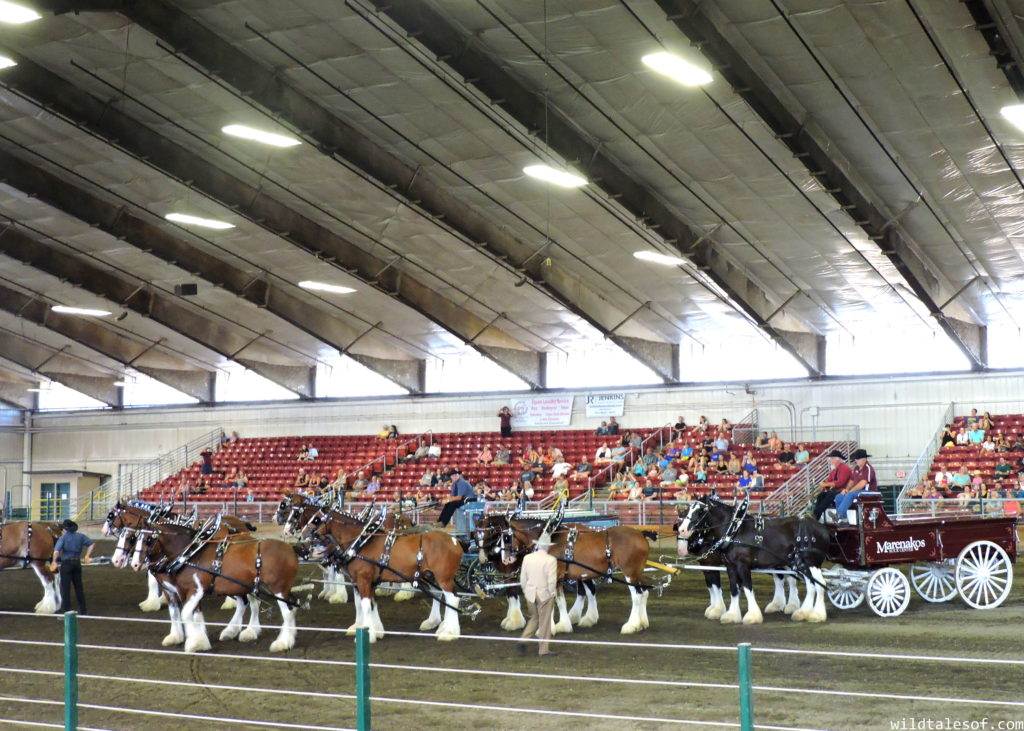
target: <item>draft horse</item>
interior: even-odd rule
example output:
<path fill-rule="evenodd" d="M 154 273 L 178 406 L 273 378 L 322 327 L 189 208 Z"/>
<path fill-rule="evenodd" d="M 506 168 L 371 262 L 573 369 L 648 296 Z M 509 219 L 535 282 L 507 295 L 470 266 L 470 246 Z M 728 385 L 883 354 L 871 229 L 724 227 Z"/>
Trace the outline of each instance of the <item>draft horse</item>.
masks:
<path fill-rule="evenodd" d="M 312 522 L 311 554 L 313 558 L 328 560 L 351 577 L 358 595 L 355 622 L 348 629 L 350 634 L 360 627 L 368 627 L 372 643 L 382 638 L 384 632 L 373 590 L 382 581 L 411 582 L 422 592 L 431 596 L 431 613 L 420 626 L 421 631 L 435 630 L 438 641 L 456 640 L 460 634 L 458 599 L 455 593 L 455 577 L 462 559 L 463 550 L 454 538 L 442 531 L 400 535 L 396 530 L 385 531 L 380 520 L 365 522 L 356 516 L 335 511 L 329 511 Z M 430 593 L 430 587 L 440 591 L 441 599 Z"/>
<path fill-rule="evenodd" d="M 281 630 L 269 649 L 274 652 L 290 649 L 295 645 L 297 604 L 291 595 L 298 569 L 298 559 L 291 545 L 276 539 L 256 539 L 246 534 L 217 535 L 223 528 L 206 538 L 208 530 L 197 534 L 189 528 L 167 525 L 140 530 L 131 563 L 134 570 L 151 569 L 157 574 L 168 595 L 172 629 L 162 642 L 166 646 L 184 643 L 185 652 L 202 652 L 211 648 L 200 603 L 208 593 L 235 597 L 238 605 L 232 619 L 220 636 L 221 640 L 237 638 L 243 642 L 256 640 L 260 633 L 259 614 L 260 597 L 276 600 L 282 616 Z M 249 627 L 242 629 L 243 611 L 251 604 Z"/>
<path fill-rule="evenodd" d="M 725 566 L 729 578 L 731 599 L 729 607 L 719 618 L 722 623 L 760 624 L 764 617 L 756 602 L 750 571 L 755 568 L 772 569 L 790 569 L 804 578 L 807 590 L 804 602 L 790 616 L 795 621 L 824 622 L 827 618 L 824 600 L 824 578 L 820 568 L 826 557 L 831 535 L 828 529 L 816 520 L 792 517 L 775 519 L 765 519 L 747 514 L 745 499 L 733 507 L 714 496 L 703 496 L 692 502 L 686 516 L 678 525 L 678 552 L 681 557 L 691 556 L 691 540 L 711 547 L 704 552 L 709 556 L 717 555 Z M 774 610 L 782 602 L 781 582 L 776 581 L 776 594 L 771 605 Z M 748 612 L 741 616 L 739 594 L 741 587 L 747 599 Z M 795 581 L 791 587 L 789 607 L 795 603 Z"/>
<path fill-rule="evenodd" d="M 0 524 L 0 569 L 18 566 L 25 568 L 31 567 L 43 587 L 43 598 L 35 606 L 35 613 L 51 614 L 57 611 L 61 600 L 59 585 L 54 575 L 49 570 L 49 566 L 57 539 L 63 534 L 63 530 L 59 524 L 54 522 L 39 522 L 18 521 Z"/>
<path fill-rule="evenodd" d="M 583 581 L 605 578 L 627 584 L 632 601 L 631 615 L 621 628 L 621 634 L 631 634 L 649 628 L 646 606 L 650 588 L 642 583 L 643 572 L 649 557 L 648 537 L 656 537 L 655 533 L 647 534 L 627 526 L 613 526 L 603 530 L 591 530 L 564 524 L 552 534 L 553 544 L 549 551 L 559 562 L 558 578 L 561 583 L 568 580 Z M 515 525 L 516 521 L 510 521 L 511 540 L 507 541 L 502 551 L 502 561 L 508 561 L 516 555 L 522 556 L 531 551 L 544 528 L 544 521 L 538 521 L 536 526 Z M 556 600 L 563 618 L 556 626 L 558 632 L 571 632 L 572 628 L 565 605 L 564 594 L 560 587 Z M 612 576 L 616 570 L 622 574 L 622 579 Z M 595 600 L 593 618 L 594 623 L 597 616 Z"/>

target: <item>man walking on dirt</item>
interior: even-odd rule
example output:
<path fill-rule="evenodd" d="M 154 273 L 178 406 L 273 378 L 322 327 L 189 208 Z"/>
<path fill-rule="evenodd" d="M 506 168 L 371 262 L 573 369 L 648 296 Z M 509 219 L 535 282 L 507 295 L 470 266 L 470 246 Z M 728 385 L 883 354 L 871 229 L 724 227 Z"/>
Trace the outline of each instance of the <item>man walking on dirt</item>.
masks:
<path fill-rule="evenodd" d="M 82 581 L 81 563 L 89 563 L 94 544 L 88 537 L 78 533 L 78 525 L 69 519 L 62 522 L 65 532 L 55 544 L 50 570 L 56 574 L 59 564 L 61 599 L 61 605 L 58 611 L 64 613 L 70 610 L 70 589 L 73 582 L 81 615 L 87 613 L 85 596 Z"/>
<path fill-rule="evenodd" d="M 547 552 L 551 545 L 550 534 L 544 532 L 535 544 L 537 550 L 523 558 L 520 575 L 522 590 L 530 616 L 529 620 L 522 635 L 523 640 L 536 635 L 541 641 L 538 645 L 538 655 L 542 657 L 557 654 L 549 651 L 548 639 L 551 637 L 552 615 L 557 583 L 557 560 Z M 519 643 L 519 650 L 522 655 L 526 653 L 526 643 Z"/>

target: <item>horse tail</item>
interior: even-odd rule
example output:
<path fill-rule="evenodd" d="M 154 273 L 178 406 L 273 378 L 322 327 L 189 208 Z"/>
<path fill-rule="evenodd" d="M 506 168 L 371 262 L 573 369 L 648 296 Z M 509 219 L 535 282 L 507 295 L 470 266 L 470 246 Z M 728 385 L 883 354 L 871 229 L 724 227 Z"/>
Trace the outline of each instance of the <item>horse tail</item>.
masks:
<path fill-rule="evenodd" d="M 648 539 L 652 541 L 657 541 L 659 538 L 659 534 L 655 531 L 649 530 L 645 530 L 640 532 Z"/>

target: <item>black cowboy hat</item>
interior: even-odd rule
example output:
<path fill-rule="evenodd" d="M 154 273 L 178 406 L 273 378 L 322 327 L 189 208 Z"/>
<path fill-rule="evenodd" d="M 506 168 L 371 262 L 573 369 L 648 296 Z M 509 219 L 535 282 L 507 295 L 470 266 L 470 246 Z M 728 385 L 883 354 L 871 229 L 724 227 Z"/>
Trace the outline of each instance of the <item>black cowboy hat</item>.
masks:
<path fill-rule="evenodd" d="M 864 459 L 870 457 L 866 450 L 860 448 L 856 450 L 851 454 L 851 460 Z"/>
<path fill-rule="evenodd" d="M 61 524 L 61 527 L 65 530 L 70 532 L 74 532 L 78 530 L 78 525 L 73 521 L 69 519 L 65 519 Z"/>
<path fill-rule="evenodd" d="M 845 461 L 846 457 L 838 450 L 834 450 L 828 454 L 829 458 L 837 458 Z"/>

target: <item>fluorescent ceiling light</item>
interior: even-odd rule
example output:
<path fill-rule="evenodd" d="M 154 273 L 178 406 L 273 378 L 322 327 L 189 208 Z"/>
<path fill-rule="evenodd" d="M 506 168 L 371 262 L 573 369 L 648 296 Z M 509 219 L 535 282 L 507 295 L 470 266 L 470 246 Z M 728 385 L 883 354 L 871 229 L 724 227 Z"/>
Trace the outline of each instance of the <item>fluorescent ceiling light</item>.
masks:
<path fill-rule="evenodd" d="M 355 289 L 343 286 L 330 284 L 307 280 L 298 282 L 298 286 L 309 290 L 320 291 L 338 294 L 343 294 L 352 293 L 356 291 Z"/>
<path fill-rule="evenodd" d="M 220 230 L 234 228 L 234 224 L 228 222 L 198 217 L 181 213 L 174 212 L 165 215 L 165 219 L 170 221 L 188 225 L 193 225 L 201 227 Z"/>
<path fill-rule="evenodd" d="M 523 172 L 532 177 L 564 187 L 578 187 L 588 184 L 586 179 L 571 173 L 553 168 L 547 165 L 532 165 L 524 168 Z"/>
<path fill-rule="evenodd" d="M 20 24 L 40 19 L 42 16 L 32 9 L 4 0 L 0 0 L 0 22 L 15 24 Z"/>
<path fill-rule="evenodd" d="M 1002 116 L 1021 130 L 1024 131 L 1024 104 L 1017 104 L 1003 107 L 1000 111 Z"/>
<path fill-rule="evenodd" d="M 51 307 L 52 311 L 64 314 L 68 314 L 99 317 L 111 315 L 111 312 L 103 310 L 57 305 Z"/>
<path fill-rule="evenodd" d="M 130 385 L 128 382 L 122 381 L 114 381 L 113 386 L 121 388 L 126 387 Z"/>
<path fill-rule="evenodd" d="M 12 59 L 8 57 L 0 55 L 0 69 L 10 68 L 18 64 Z"/>
<path fill-rule="evenodd" d="M 660 264 L 667 266 L 678 266 L 686 263 L 685 260 L 679 257 L 671 256 L 652 251 L 643 250 L 634 252 L 634 257 L 642 260 Z"/>
<path fill-rule="evenodd" d="M 230 135 L 259 142 L 265 144 L 278 147 L 290 147 L 301 144 L 299 140 L 283 135 L 253 128 L 243 125 L 232 124 L 222 128 L 223 132 Z"/>
<path fill-rule="evenodd" d="M 642 62 L 649 67 L 661 73 L 686 86 L 698 86 L 712 82 L 712 76 L 705 70 L 673 54 L 666 52 L 657 52 L 642 57 Z"/>
<path fill-rule="evenodd" d="M 36 387 L 32 387 L 34 388 L 30 388 L 26 389 L 26 391 L 31 392 L 42 392 L 43 390 L 42 388 Z"/>

